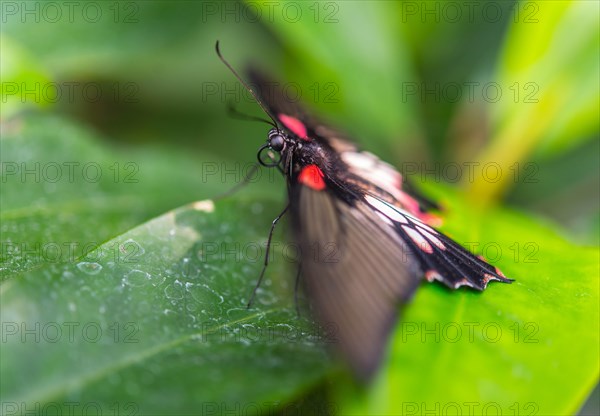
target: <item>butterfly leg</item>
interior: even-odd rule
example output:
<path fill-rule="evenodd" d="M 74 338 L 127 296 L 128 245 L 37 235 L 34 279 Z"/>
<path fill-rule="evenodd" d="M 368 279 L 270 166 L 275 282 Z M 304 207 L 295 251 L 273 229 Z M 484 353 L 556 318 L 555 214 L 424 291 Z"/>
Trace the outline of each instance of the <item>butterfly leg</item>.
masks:
<path fill-rule="evenodd" d="M 261 273 L 246 308 L 250 308 L 253 302 L 256 295 L 256 292 L 260 285 L 264 276 L 267 267 L 269 262 L 269 258 L 271 242 L 273 233 L 276 226 L 279 221 L 288 210 L 289 208 L 289 202 L 281 213 L 273 220 L 271 228 L 269 234 L 266 247 L 266 251 L 264 263 Z"/>
<path fill-rule="evenodd" d="M 255 163 L 252 167 L 247 173 L 242 180 L 242 181 L 236 184 L 228 190 L 212 198 L 214 200 L 218 200 L 230 196 L 249 183 L 253 176 L 257 171 L 260 167 L 258 163 Z"/>

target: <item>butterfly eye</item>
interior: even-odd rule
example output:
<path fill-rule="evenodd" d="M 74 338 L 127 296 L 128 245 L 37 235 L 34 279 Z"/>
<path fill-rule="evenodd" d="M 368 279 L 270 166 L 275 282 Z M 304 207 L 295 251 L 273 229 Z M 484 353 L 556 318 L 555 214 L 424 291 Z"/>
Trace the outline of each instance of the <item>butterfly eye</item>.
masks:
<path fill-rule="evenodd" d="M 279 152 L 283 150 L 285 144 L 285 140 L 283 136 L 279 134 L 275 134 L 269 137 L 269 147 L 273 150 Z"/>

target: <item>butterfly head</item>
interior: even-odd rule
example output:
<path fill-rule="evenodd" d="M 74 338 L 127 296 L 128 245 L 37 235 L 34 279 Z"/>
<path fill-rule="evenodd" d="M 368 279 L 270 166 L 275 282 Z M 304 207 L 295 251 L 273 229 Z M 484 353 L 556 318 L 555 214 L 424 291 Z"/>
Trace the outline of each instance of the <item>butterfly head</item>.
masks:
<path fill-rule="evenodd" d="M 286 147 L 289 140 L 283 132 L 278 129 L 274 128 L 269 131 L 268 138 L 268 148 L 276 152 L 281 153 Z"/>
<path fill-rule="evenodd" d="M 277 128 L 274 128 L 269 131 L 267 141 L 259 150 L 257 156 L 260 164 L 267 167 L 274 167 L 280 164 L 282 155 L 286 153 L 290 149 L 294 149 L 294 144 L 293 139 L 286 134 L 281 130 Z"/>

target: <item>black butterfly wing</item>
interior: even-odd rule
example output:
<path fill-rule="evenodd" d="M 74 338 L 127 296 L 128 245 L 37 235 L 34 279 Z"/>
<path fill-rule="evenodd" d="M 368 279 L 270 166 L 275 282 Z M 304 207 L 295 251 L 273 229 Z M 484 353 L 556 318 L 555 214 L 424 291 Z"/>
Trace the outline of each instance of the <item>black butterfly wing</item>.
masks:
<path fill-rule="evenodd" d="M 365 199 L 371 208 L 377 211 L 383 221 L 393 225 L 394 230 L 407 245 L 419 264 L 421 273 L 428 281 L 439 280 L 451 289 L 456 289 L 461 286 L 467 286 L 477 290 L 484 290 L 489 282 L 493 280 L 509 283 L 513 280 L 507 278 L 496 268 L 486 262 L 480 257 L 474 255 L 447 236 L 431 227 L 420 219 L 374 195 L 366 195 Z"/>
<path fill-rule="evenodd" d="M 311 159 L 314 165 L 289 160 L 292 170 L 285 169 L 290 187 L 290 206 L 296 237 L 302 248 L 302 278 L 311 302 L 321 324 L 330 330 L 340 350 L 356 373 L 363 378 L 368 378 L 376 368 L 381 358 L 385 342 L 397 315 L 398 305 L 409 300 L 423 275 L 428 281 L 439 280 L 452 289 L 465 285 L 482 291 L 490 280 L 509 282 L 499 271 L 428 225 L 432 219 L 426 211 L 434 203 L 407 191 L 400 172 L 368 152 L 360 151 L 339 132 L 324 125 L 308 115 L 300 106 L 287 100 L 279 87 L 254 71 L 250 77 L 261 98 L 280 127 L 308 147 L 316 143 L 320 149 L 314 153 L 325 157 Z M 320 178 L 302 179 L 304 173 L 316 174 Z"/>
<path fill-rule="evenodd" d="M 302 122 L 307 136 L 314 140 L 318 141 L 336 153 L 345 165 L 344 179 L 378 194 L 386 194 L 389 201 L 394 202 L 425 221 L 431 220 L 438 224 L 437 217 L 427 214 L 427 210 L 440 209 L 437 204 L 418 192 L 395 168 L 369 152 L 360 150 L 344 133 L 322 122 L 313 116 L 295 101 L 290 100 L 294 97 L 287 97 L 281 84 L 274 82 L 257 69 L 250 69 L 249 74 L 251 85 L 256 91 L 267 108 L 272 118 L 276 120 L 281 127 L 286 127 L 286 121 L 282 117 L 290 116 Z"/>
<path fill-rule="evenodd" d="M 380 362 L 387 337 L 397 317 L 399 303 L 406 301 L 414 292 L 420 280 L 419 264 L 411 251 L 389 223 L 383 221 L 367 203 L 359 199 L 352 202 L 344 201 L 327 189 L 316 190 L 304 185 L 296 185 L 292 191 L 293 202 L 291 206 L 296 235 L 302 250 L 302 277 L 307 294 L 322 326 L 328 331 L 328 336 L 336 345 L 356 374 L 363 379 L 368 379 Z"/>
<path fill-rule="evenodd" d="M 302 275 L 307 293 L 322 325 L 330 331 L 330 335 L 357 375 L 363 379 L 368 379 L 381 359 L 386 340 L 398 314 L 398 307 L 409 300 L 424 274 L 427 280 L 440 280 L 452 289 L 465 285 L 482 291 L 490 280 L 509 281 L 494 268 L 447 237 L 406 212 L 373 195 L 366 194 L 349 201 L 340 198 L 329 188 L 337 186 L 325 178 L 326 188 L 319 190 L 300 184 L 293 186 L 291 198 L 294 202 L 291 206 L 296 235 L 302 250 Z"/>

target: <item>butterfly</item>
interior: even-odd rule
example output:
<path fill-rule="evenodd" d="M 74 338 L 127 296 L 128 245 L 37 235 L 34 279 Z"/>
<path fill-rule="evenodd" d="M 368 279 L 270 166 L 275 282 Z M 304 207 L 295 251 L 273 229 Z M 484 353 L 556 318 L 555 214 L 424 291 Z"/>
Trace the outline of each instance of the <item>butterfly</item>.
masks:
<path fill-rule="evenodd" d="M 258 153 L 261 164 L 279 169 L 286 178 L 288 190 L 288 206 L 295 238 L 301 250 L 301 278 L 306 294 L 319 322 L 326 328 L 332 328 L 336 347 L 359 379 L 368 380 L 377 369 L 384 353 L 386 342 L 397 319 L 399 306 L 408 302 L 422 280 L 439 281 L 453 290 L 465 285 L 481 292 L 490 281 L 512 282 L 496 268 L 472 253 L 433 227 L 439 218 L 429 213 L 438 206 L 410 188 L 400 172 L 371 153 L 361 150 L 342 133 L 318 121 L 295 102 L 288 100 L 279 86 L 256 70 L 249 71 L 249 86 L 221 56 L 217 44 L 217 54 L 255 97 L 258 103 L 273 121 L 267 140 Z"/>

